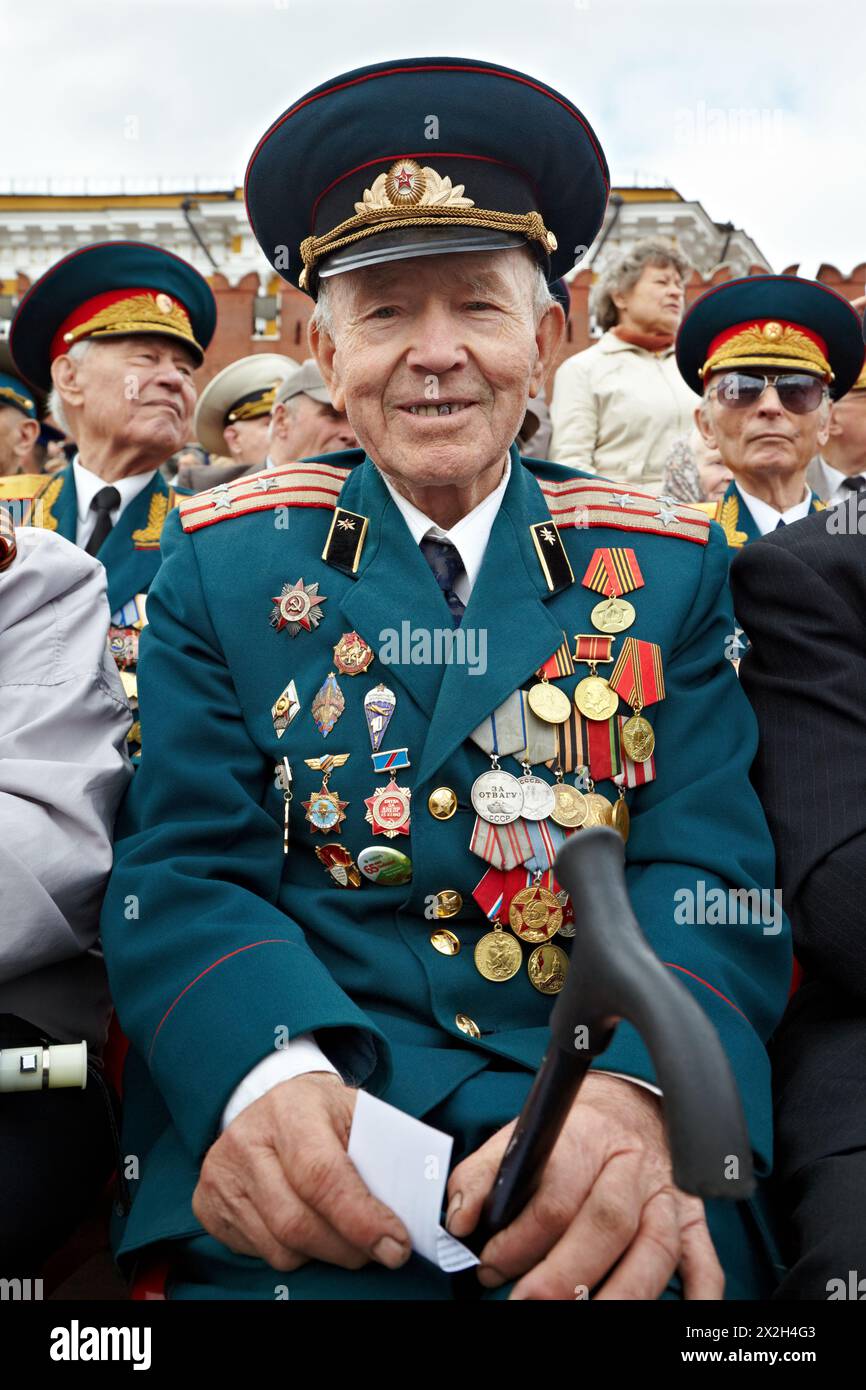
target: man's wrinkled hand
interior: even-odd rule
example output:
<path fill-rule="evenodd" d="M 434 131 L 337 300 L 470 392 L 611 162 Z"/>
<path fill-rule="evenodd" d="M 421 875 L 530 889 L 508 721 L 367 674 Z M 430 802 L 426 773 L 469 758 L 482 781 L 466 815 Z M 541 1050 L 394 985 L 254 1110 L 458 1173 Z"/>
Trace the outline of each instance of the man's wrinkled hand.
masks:
<path fill-rule="evenodd" d="M 372 1196 L 346 1154 L 357 1092 L 330 1073 L 307 1073 L 278 1084 L 237 1116 L 207 1152 L 191 1204 L 196 1218 L 210 1234 L 237 1253 L 260 1258 L 279 1271 L 292 1271 L 312 1258 L 355 1270 L 373 1259 L 390 1268 L 398 1268 L 411 1254 L 410 1236 L 396 1214 Z"/>
<path fill-rule="evenodd" d="M 480 1281 L 489 1288 L 517 1278 L 511 1299 L 573 1299 L 583 1290 L 597 1289 L 595 1299 L 658 1299 L 676 1270 L 681 1272 L 685 1299 L 720 1299 L 725 1281 L 706 1223 L 703 1202 L 675 1188 L 659 1097 L 633 1083 L 589 1072 L 545 1168 L 538 1190 L 514 1222 L 488 1242 L 481 1254 Z M 448 1230 L 459 1239 L 473 1231 L 514 1127 L 512 1122 L 457 1166 L 448 1182 Z"/>

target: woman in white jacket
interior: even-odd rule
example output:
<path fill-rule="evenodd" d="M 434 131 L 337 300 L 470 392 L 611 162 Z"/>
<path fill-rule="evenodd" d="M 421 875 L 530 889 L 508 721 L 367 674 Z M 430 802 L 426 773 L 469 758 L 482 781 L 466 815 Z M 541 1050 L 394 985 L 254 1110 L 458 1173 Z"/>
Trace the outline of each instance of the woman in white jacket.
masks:
<path fill-rule="evenodd" d="M 674 339 L 684 308 L 684 283 L 691 267 L 676 246 L 663 238 L 647 238 L 613 259 L 593 289 L 592 302 L 596 318 L 605 333 L 597 343 L 567 359 L 555 374 L 551 411 L 553 428 L 550 458 L 652 492 L 660 491 L 666 458 L 675 438 L 689 431 L 698 400 L 679 375 L 673 352 Z"/>

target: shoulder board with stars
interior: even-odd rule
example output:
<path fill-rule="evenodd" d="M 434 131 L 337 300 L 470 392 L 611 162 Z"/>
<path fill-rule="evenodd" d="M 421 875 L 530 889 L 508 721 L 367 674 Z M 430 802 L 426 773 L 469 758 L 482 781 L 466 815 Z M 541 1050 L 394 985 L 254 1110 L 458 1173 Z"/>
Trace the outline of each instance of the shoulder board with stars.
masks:
<path fill-rule="evenodd" d="M 322 463 L 293 462 L 284 466 L 263 470 L 181 500 L 178 508 L 184 531 L 191 532 L 235 517 L 282 507 L 313 507 L 334 509 L 343 484 L 352 470 Z"/>
<path fill-rule="evenodd" d="M 540 485 L 557 529 L 603 527 L 671 536 L 704 545 L 709 541 L 709 518 L 700 511 L 667 496 L 659 497 L 600 479 L 574 478 L 560 482 L 541 480 Z"/>

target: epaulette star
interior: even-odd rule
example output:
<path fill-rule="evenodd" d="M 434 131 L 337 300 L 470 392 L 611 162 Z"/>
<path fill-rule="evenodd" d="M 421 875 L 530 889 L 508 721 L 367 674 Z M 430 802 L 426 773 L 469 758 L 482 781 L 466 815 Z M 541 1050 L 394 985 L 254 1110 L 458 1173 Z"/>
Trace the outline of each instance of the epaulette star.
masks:
<path fill-rule="evenodd" d="M 655 519 L 661 521 L 665 527 L 678 520 L 677 513 L 673 510 L 667 507 L 661 507 L 655 515 Z"/>
<path fill-rule="evenodd" d="M 230 510 L 232 506 L 232 499 L 227 485 L 222 485 L 214 489 L 212 504 L 215 510 Z"/>

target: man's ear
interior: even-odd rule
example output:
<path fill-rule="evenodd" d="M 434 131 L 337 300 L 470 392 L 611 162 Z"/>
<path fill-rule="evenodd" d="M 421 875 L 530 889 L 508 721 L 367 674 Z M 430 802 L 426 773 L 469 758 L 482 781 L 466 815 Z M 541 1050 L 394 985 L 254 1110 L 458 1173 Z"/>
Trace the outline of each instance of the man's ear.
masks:
<path fill-rule="evenodd" d="M 23 418 L 19 425 L 18 438 L 14 446 L 13 451 L 18 458 L 27 458 L 31 453 L 33 447 L 38 439 L 40 427 L 38 421 L 27 418 Z"/>
<path fill-rule="evenodd" d="M 718 450 L 718 445 L 713 427 L 711 414 L 709 406 L 698 406 L 694 412 L 694 420 L 697 427 L 708 448 Z"/>
<path fill-rule="evenodd" d="M 539 394 L 552 367 L 565 333 L 566 320 L 562 306 L 558 302 L 548 306 L 537 327 L 535 337 L 537 352 L 537 357 L 532 369 L 528 394 L 530 398 L 534 398 Z"/>
<path fill-rule="evenodd" d="M 833 422 L 832 409 L 825 424 L 818 427 L 816 441 L 819 448 L 823 448 L 829 440 L 831 434 L 841 434 L 841 429 L 837 426 L 835 430 L 833 428 Z"/>
<path fill-rule="evenodd" d="M 227 425 L 223 431 L 223 436 L 225 440 L 228 453 L 230 457 L 240 460 L 242 455 L 242 448 L 237 430 L 234 425 Z"/>
<path fill-rule="evenodd" d="M 328 389 L 332 404 L 337 411 L 345 413 L 345 396 L 340 380 L 339 365 L 335 362 L 336 348 L 334 341 L 328 333 L 320 329 L 314 317 L 310 317 L 307 327 L 307 334 L 310 351 L 316 361 L 323 379 Z"/>
<path fill-rule="evenodd" d="M 52 382 L 58 391 L 65 407 L 79 408 L 83 402 L 83 391 L 78 382 L 80 363 L 75 361 L 66 354 L 62 354 L 53 361 L 51 368 L 51 374 Z"/>
<path fill-rule="evenodd" d="M 835 404 L 831 404 L 830 408 L 827 434 L 827 438 L 835 438 L 840 436 L 843 432 L 843 427 L 838 421 Z"/>
<path fill-rule="evenodd" d="M 286 435 L 286 429 L 288 418 L 288 412 L 284 402 L 276 402 L 273 408 L 271 415 L 270 434 L 271 438 L 285 439 Z"/>

